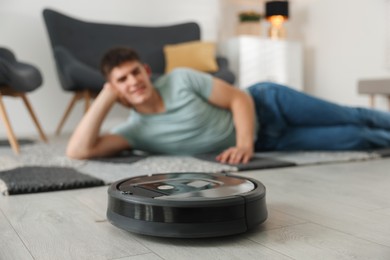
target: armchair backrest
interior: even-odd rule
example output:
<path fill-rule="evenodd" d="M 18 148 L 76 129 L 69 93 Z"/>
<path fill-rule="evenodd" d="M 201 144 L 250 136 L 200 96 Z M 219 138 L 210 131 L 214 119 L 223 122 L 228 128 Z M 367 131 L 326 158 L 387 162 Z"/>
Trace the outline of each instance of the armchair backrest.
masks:
<path fill-rule="evenodd" d="M 137 50 L 142 60 L 148 64 L 154 72 L 163 73 L 165 69 L 165 61 L 163 53 L 163 46 L 167 44 L 172 44 L 190 41 L 200 40 L 200 29 L 197 23 L 192 22 L 169 26 L 150 27 L 140 26 L 134 26 L 85 22 L 62 14 L 53 10 L 45 9 L 43 14 L 46 25 L 53 50 L 57 47 L 64 47 L 76 58 L 87 65 L 98 70 L 102 55 L 110 48 L 120 46 L 128 46 Z"/>

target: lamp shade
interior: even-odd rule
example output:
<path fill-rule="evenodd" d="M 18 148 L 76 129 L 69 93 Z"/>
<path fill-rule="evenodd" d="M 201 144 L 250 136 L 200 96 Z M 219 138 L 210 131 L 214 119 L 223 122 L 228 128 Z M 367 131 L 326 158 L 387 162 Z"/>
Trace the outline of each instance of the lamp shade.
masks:
<path fill-rule="evenodd" d="M 289 14 L 288 1 L 268 1 L 270 2 L 266 2 L 266 10 L 265 14 L 266 18 L 277 15 L 280 15 L 285 17 L 288 18 Z"/>

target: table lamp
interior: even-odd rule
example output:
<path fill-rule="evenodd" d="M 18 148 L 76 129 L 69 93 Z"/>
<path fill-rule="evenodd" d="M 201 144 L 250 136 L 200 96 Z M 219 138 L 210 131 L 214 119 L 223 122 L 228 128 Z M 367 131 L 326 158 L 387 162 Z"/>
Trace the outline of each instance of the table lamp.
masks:
<path fill-rule="evenodd" d="M 286 37 L 286 33 L 284 27 L 283 29 L 283 24 L 288 18 L 288 1 L 270 1 L 266 2 L 266 10 L 265 14 L 266 18 L 271 24 L 270 28 L 269 29 L 269 37 L 272 39 L 282 39 Z"/>

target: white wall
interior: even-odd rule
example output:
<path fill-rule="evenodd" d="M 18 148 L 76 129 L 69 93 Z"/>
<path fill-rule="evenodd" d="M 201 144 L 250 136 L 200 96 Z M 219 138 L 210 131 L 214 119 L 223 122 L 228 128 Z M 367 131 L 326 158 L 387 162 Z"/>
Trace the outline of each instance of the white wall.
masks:
<path fill-rule="evenodd" d="M 363 78 L 390 77 L 390 70 L 386 68 L 386 31 L 390 24 L 385 23 L 389 21 L 386 17 L 389 13 L 386 9 L 388 0 L 292 0 L 291 9 L 291 18 L 288 23 L 289 35 L 292 39 L 300 40 L 305 45 L 305 88 L 307 92 L 332 101 L 344 104 L 353 105 L 368 106 L 368 96 L 358 95 L 356 88 L 358 80 Z M 380 109 L 386 108 L 383 101 L 379 98 L 378 102 Z"/>
<path fill-rule="evenodd" d="M 92 21 L 125 24 L 152 25 L 164 25 L 190 21 L 198 22 L 201 27 L 203 39 L 213 41 L 217 39 L 220 11 L 219 0 L 115 0 L 110 1 L 102 0 L 89 1 L 85 0 L 0 0 L 0 46 L 8 47 L 13 50 L 19 59 L 34 64 L 41 69 L 44 79 L 43 86 L 28 96 L 45 132 L 52 135 L 71 98 L 71 93 L 62 91 L 57 76 L 49 42 L 42 16 L 42 10 L 47 7 L 51 8 L 83 20 Z M 4 100 L 15 134 L 19 137 L 26 135 L 39 136 L 21 100 L 5 96 Z M 80 102 L 70 116 L 64 127 L 65 132 L 71 132 L 81 118 L 83 106 Z M 111 121 L 108 121 L 104 128 L 108 128 L 126 116 L 127 112 L 118 106 L 110 114 Z M 0 138 L 6 138 L 6 133 L 4 124 L 0 121 Z"/>
<path fill-rule="evenodd" d="M 129 24 L 158 25 L 194 20 L 201 24 L 204 40 L 216 40 L 228 37 L 234 15 L 226 6 L 227 1 L 239 6 L 240 0 L 114 0 L 110 1 L 98 0 L 93 1 L 81 0 L 0 0 L 0 45 L 12 48 L 20 58 L 37 65 L 43 73 L 45 82 L 40 89 L 29 95 L 33 106 L 46 132 L 52 134 L 71 96 L 61 90 L 57 78 L 53 60 L 41 13 L 44 7 L 51 7 L 85 20 Z M 387 0 L 291 0 L 291 18 L 287 24 L 289 38 L 301 41 L 305 48 L 304 86 L 306 91 L 317 96 L 342 104 L 368 106 L 368 98 L 357 94 L 356 87 L 358 78 L 390 77 L 390 72 L 386 67 L 386 35 L 389 25 L 386 16 Z M 20 101 L 6 98 L 5 102 L 17 136 L 36 133 L 30 119 Z M 65 131 L 71 131 L 81 116 L 82 107 L 80 103 L 65 126 Z M 113 112 L 111 125 L 125 115 L 124 111 L 117 107 Z M 5 129 L 0 122 L 0 138 L 5 137 Z M 385 108 L 383 99 L 381 107 Z"/>

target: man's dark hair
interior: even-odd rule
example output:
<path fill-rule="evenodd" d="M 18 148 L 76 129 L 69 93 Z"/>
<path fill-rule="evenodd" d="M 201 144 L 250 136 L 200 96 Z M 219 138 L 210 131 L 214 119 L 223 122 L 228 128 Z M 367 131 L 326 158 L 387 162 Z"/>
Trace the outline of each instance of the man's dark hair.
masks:
<path fill-rule="evenodd" d="M 141 62 L 140 58 L 137 52 L 131 48 L 125 47 L 116 47 L 107 51 L 104 55 L 101 61 L 100 67 L 101 71 L 106 78 L 107 78 L 110 72 L 117 66 L 125 62 L 137 61 Z"/>

